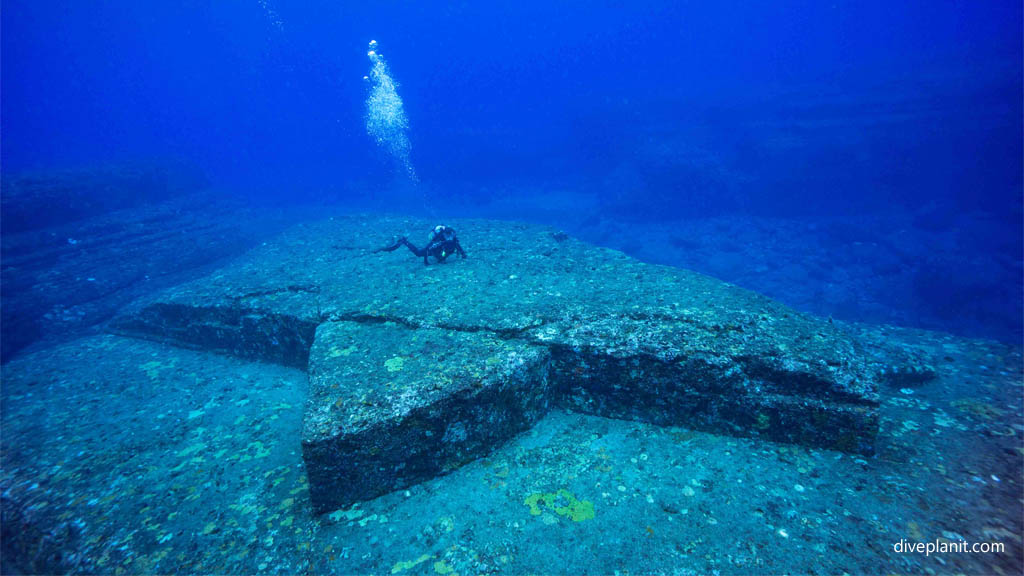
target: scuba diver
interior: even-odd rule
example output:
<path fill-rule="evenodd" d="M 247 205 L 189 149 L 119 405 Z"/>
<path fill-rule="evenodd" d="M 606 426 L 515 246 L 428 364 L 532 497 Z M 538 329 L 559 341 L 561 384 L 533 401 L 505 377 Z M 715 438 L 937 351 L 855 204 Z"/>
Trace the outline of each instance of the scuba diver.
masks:
<path fill-rule="evenodd" d="M 429 264 L 428 257 L 432 256 L 439 262 L 444 262 L 447 257 L 457 253 L 464 259 L 468 256 L 461 246 L 454 230 L 448 226 L 439 225 L 432 230 L 429 236 L 427 245 L 421 249 L 409 242 L 406 237 L 400 237 L 391 244 L 373 251 L 373 253 L 386 252 L 391 252 L 404 245 L 417 256 L 423 258 L 425 266 Z"/>

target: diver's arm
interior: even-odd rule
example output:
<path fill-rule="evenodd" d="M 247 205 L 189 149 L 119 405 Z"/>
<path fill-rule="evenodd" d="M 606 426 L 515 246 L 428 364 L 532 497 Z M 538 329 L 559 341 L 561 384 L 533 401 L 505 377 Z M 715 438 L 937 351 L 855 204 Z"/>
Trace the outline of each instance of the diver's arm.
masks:
<path fill-rule="evenodd" d="M 457 238 L 455 240 L 455 247 L 457 252 L 463 259 L 467 258 L 467 254 L 466 253 L 459 242 Z"/>

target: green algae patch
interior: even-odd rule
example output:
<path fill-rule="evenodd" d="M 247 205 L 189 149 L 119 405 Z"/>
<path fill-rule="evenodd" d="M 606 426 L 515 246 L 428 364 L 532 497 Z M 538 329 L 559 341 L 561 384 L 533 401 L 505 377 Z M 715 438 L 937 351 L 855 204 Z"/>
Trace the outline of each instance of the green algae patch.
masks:
<path fill-rule="evenodd" d="M 756 429 L 763 431 L 768 430 L 771 425 L 771 420 L 770 416 L 766 413 L 762 412 L 758 412 L 756 417 L 756 421 L 755 425 Z"/>
<path fill-rule="evenodd" d="M 150 380 L 155 381 L 159 379 L 162 371 L 166 369 L 174 369 L 176 364 L 176 359 L 172 359 L 166 363 L 158 361 L 150 361 L 139 365 L 139 368 L 144 371 Z"/>
<path fill-rule="evenodd" d="M 423 554 L 417 559 L 409 561 L 399 561 L 391 568 L 391 574 L 396 574 L 410 569 L 434 557 L 428 554 Z"/>
<path fill-rule="evenodd" d="M 328 514 L 328 518 L 334 522 L 339 522 L 344 519 L 349 520 L 356 520 L 364 514 L 364 511 L 354 507 L 348 510 L 340 509 Z"/>
<path fill-rule="evenodd" d="M 357 351 L 357 346 L 350 346 L 342 350 L 336 347 L 335 347 L 330 350 L 330 357 L 348 356 Z"/>
<path fill-rule="evenodd" d="M 574 522 L 579 522 L 595 518 L 595 510 L 592 502 L 578 499 L 568 490 L 562 489 L 555 493 L 535 493 L 530 495 L 524 500 L 524 504 L 528 506 L 531 515 L 538 516 L 542 514 L 544 508 L 550 509 L 560 516 L 566 517 Z"/>
<path fill-rule="evenodd" d="M 392 373 L 402 371 L 404 368 L 405 359 L 402 357 L 396 357 L 386 360 L 384 364 L 387 371 Z"/>
<path fill-rule="evenodd" d="M 1002 416 L 1004 412 L 998 408 L 990 404 L 972 399 L 963 399 L 954 401 L 949 404 L 959 410 L 968 414 L 984 420 L 991 420 Z"/>
<path fill-rule="evenodd" d="M 550 496 L 549 494 L 541 493 L 530 494 L 524 501 L 524 504 L 530 508 L 530 514 L 535 516 L 540 515 L 542 511 L 540 507 L 546 504 L 545 497 Z"/>

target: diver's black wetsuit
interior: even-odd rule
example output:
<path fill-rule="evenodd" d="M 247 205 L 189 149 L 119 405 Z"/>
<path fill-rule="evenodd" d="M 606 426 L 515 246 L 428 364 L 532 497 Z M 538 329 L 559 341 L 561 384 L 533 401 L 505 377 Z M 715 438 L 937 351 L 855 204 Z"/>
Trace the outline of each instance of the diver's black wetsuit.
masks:
<path fill-rule="evenodd" d="M 388 246 L 376 250 L 373 252 L 391 252 L 404 245 L 417 256 L 423 258 L 425 265 L 429 264 L 428 257 L 433 256 L 438 262 L 442 262 L 450 255 L 457 253 L 463 258 L 467 257 L 466 253 L 461 246 L 455 232 L 452 228 L 444 226 L 437 226 L 431 233 L 427 245 L 422 248 L 418 248 L 408 241 L 406 237 L 401 237 Z"/>

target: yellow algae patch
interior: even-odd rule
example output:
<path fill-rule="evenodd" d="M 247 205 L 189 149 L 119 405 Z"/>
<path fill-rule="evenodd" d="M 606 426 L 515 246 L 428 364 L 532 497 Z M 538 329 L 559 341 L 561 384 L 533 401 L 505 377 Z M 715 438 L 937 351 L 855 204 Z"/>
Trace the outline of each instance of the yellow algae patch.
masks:
<path fill-rule="evenodd" d="M 962 411 L 977 417 L 988 420 L 995 419 L 1002 415 L 1004 411 L 990 404 L 971 399 L 964 399 L 951 402 L 951 405 Z"/>
<path fill-rule="evenodd" d="M 150 361 L 139 366 L 140 369 L 144 371 L 151 380 L 155 380 L 159 377 L 160 371 L 166 367 L 162 362 L 156 361 Z"/>
<path fill-rule="evenodd" d="M 244 462 L 255 459 L 266 458 L 270 453 L 270 449 L 265 447 L 261 441 L 254 441 L 247 445 L 244 451 L 246 452 L 253 451 L 253 454 L 244 454 L 239 458 L 239 462 Z"/>
<path fill-rule="evenodd" d="M 156 360 L 144 363 L 139 365 L 139 368 L 144 371 L 151 380 L 155 380 L 159 378 L 161 372 L 165 369 L 174 369 L 177 362 L 177 358 L 173 358 L 168 362 L 166 363 Z"/>
<path fill-rule="evenodd" d="M 333 346 L 330 352 L 330 357 L 348 356 L 357 351 L 357 346 L 350 346 L 344 349 L 339 349 Z"/>
<path fill-rule="evenodd" d="M 412 568 L 432 558 L 431 554 L 425 554 L 412 561 L 401 561 L 396 563 L 391 570 L 391 574 L 395 574 Z"/>
<path fill-rule="evenodd" d="M 329 514 L 328 516 L 332 521 L 337 522 L 343 519 L 354 520 L 360 517 L 364 514 L 364 511 L 359 509 L 354 508 L 349 510 L 339 509 Z"/>
<path fill-rule="evenodd" d="M 388 360 L 384 363 L 386 368 L 388 372 L 397 372 L 403 370 L 404 368 L 405 359 L 402 357 L 395 357 Z"/>
<path fill-rule="evenodd" d="M 236 511 L 241 514 L 249 514 L 254 513 L 259 511 L 257 506 L 250 504 L 233 504 L 228 506 L 231 509 Z"/>
<path fill-rule="evenodd" d="M 524 500 L 524 504 L 528 506 L 531 515 L 538 516 L 542 514 L 543 508 L 547 508 L 559 515 L 570 519 L 574 522 L 579 522 L 595 518 L 595 510 L 592 502 L 584 500 L 579 500 L 568 490 L 562 489 L 555 493 L 535 493 L 530 495 Z"/>
<path fill-rule="evenodd" d="M 202 450 L 206 448 L 206 443 L 198 443 L 184 449 L 178 453 L 178 457 L 185 457 Z"/>
<path fill-rule="evenodd" d="M 455 529 L 454 518 L 451 516 L 440 517 L 437 523 L 446 532 L 451 532 Z"/>
<path fill-rule="evenodd" d="M 140 365 L 139 368 L 147 373 L 147 376 L 151 379 L 155 379 L 159 374 L 160 369 L 163 367 L 162 363 L 155 361 L 151 361 Z"/>
<path fill-rule="evenodd" d="M 453 568 L 447 564 L 447 562 L 443 560 L 439 560 L 433 564 L 433 568 L 435 573 L 444 575 L 453 572 Z"/>

